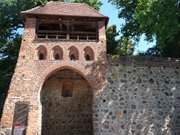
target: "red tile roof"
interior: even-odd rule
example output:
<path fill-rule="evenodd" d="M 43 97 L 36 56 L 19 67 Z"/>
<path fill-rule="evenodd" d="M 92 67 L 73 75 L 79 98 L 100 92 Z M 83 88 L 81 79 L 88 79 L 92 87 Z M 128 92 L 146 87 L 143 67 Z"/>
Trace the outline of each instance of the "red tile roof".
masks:
<path fill-rule="evenodd" d="M 20 12 L 25 15 L 25 14 L 38 15 L 49 15 L 66 16 L 70 16 L 85 17 L 89 17 L 104 18 L 108 19 L 109 18 L 103 15 L 93 8 L 87 5 L 88 4 L 80 3 L 71 3 L 57 2 L 51 1 L 46 4 L 47 5 L 40 6 L 24 11 Z"/>

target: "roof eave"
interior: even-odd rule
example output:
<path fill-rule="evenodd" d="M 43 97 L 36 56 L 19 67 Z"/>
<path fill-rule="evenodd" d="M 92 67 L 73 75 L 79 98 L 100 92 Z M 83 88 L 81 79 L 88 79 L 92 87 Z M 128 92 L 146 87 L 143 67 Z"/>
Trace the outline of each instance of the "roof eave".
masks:
<path fill-rule="evenodd" d="M 38 16 L 38 15 L 42 15 L 47 16 L 45 15 L 50 16 L 55 16 L 68 17 L 77 17 L 84 18 L 82 17 L 89 18 L 102 19 L 106 20 L 105 21 L 106 27 L 109 21 L 109 17 L 107 16 L 84 16 L 70 15 L 66 15 L 54 14 L 50 14 L 36 13 L 32 13 L 24 11 L 22 11 L 21 14 L 23 17 L 27 15 Z"/>

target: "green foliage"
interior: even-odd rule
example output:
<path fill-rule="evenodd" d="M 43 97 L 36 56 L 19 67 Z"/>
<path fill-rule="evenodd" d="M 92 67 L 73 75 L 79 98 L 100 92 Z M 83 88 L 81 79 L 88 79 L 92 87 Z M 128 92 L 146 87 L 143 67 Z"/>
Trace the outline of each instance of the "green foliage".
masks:
<path fill-rule="evenodd" d="M 180 24 L 179 17 L 180 19 L 179 5 L 178 0 L 109 0 L 109 1 L 117 6 L 120 12 L 118 17 L 125 19 L 126 22 L 122 29 L 122 32 L 124 36 L 130 36 L 131 38 L 138 39 L 143 34 L 147 35 L 146 36 L 148 41 L 152 41 L 154 36 L 155 37 L 156 37 L 157 44 L 157 48 L 160 50 L 162 56 L 180 57 L 180 51 L 177 52 L 177 49 L 180 50 L 180 44 L 179 46 L 180 36 Z M 171 51 L 169 51 L 169 48 L 171 48 Z M 173 44 L 172 46 L 170 45 Z"/>
<path fill-rule="evenodd" d="M 107 39 L 107 52 L 108 54 L 119 55 L 123 56 L 128 55 L 132 55 L 134 51 L 134 44 L 130 38 L 126 37 L 119 37 L 118 38 L 119 34 L 116 29 L 116 26 L 114 25 L 110 26 L 109 26 L 106 31 Z"/>
<path fill-rule="evenodd" d="M 17 35 L 16 36 L 13 40 L 7 40 L 7 42 L 4 42 L 3 46 L 0 46 L 0 52 L 1 56 L 0 61 L 0 118 L 1 116 L 1 111 L 4 101 L 5 98 L 7 93 L 7 90 L 9 86 L 10 81 L 14 70 L 17 59 L 18 54 L 21 40 L 21 36 Z"/>
<path fill-rule="evenodd" d="M 115 50 L 118 44 L 118 40 L 116 40 L 117 36 L 119 35 L 116 29 L 116 26 L 115 25 L 111 25 L 113 26 L 109 26 L 106 30 L 107 42 L 107 53 L 110 54 L 114 54 L 114 50 Z"/>
<path fill-rule="evenodd" d="M 126 37 L 121 37 L 119 41 L 118 40 L 118 44 L 114 52 L 114 53 L 119 55 L 124 56 L 132 55 L 134 51 L 134 46 L 135 46 L 133 42 L 130 38 Z"/>
<path fill-rule="evenodd" d="M 102 4 L 100 0 L 71 0 L 74 2 L 81 3 L 85 3 L 94 8 L 97 10 L 99 10 Z"/>
<path fill-rule="evenodd" d="M 21 15 L 20 14 L 21 11 L 28 9 L 40 4 L 47 2 L 46 0 L 20 0 L 1 0 L 0 3 L 0 57 L 0 95 L 5 95 L 6 91 L 8 88 L 14 69 L 17 59 L 19 49 L 21 40 L 21 36 L 19 35 L 17 31 L 18 29 L 23 27 L 23 19 Z M 2 99 L 1 96 L 0 99 Z"/>

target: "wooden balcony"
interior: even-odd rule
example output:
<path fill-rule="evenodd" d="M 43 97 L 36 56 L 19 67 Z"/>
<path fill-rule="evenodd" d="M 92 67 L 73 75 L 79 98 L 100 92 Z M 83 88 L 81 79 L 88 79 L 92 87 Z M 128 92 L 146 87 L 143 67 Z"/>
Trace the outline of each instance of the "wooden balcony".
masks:
<path fill-rule="evenodd" d="M 98 40 L 98 36 L 97 32 L 89 32 L 75 31 L 71 32 L 63 31 L 55 31 L 43 30 L 39 30 L 36 35 L 36 39 L 39 40 L 55 40 L 70 41 L 82 41 L 97 42 Z"/>

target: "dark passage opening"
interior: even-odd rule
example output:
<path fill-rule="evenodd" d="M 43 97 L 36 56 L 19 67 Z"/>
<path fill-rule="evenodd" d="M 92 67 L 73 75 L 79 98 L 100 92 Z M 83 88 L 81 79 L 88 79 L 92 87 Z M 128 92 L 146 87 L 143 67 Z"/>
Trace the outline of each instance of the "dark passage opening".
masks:
<path fill-rule="evenodd" d="M 62 70 L 55 73 L 49 77 L 45 83 L 41 92 L 42 114 L 42 135 L 93 135 L 92 112 L 92 100 L 93 96 L 92 91 L 86 80 L 80 75 L 77 73 L 71 70 L 65 69 L 67 70 Z"/>

